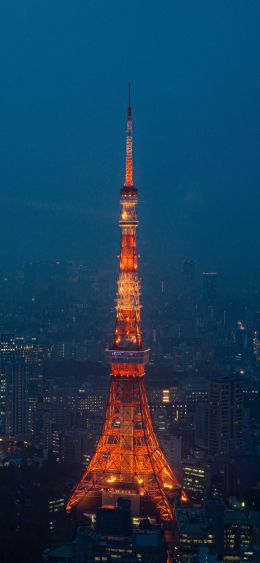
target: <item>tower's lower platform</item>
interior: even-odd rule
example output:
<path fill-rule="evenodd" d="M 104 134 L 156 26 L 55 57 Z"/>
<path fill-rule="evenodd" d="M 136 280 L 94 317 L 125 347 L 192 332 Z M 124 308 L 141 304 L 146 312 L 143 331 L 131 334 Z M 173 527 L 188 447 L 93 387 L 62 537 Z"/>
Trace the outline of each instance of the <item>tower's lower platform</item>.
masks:
<path fill-rule="evenodd" d="M 160 519 L 160 513 L 156 508 L 149 495 L 141 495 L 137 493 L 123 490 L 121 491 L 113 492 L 109 491 L 105 492 L 96 491 L 92 490 L 85 496 L 79 502 L 72 510 L 72 512 L 76 519 L 81 519 L 84 517 L 94 517 L 101 506 L 117 506 L 121 498 L 126 499 L 130 501 L 132 518 L 152 518 L 159 521 Z"/>

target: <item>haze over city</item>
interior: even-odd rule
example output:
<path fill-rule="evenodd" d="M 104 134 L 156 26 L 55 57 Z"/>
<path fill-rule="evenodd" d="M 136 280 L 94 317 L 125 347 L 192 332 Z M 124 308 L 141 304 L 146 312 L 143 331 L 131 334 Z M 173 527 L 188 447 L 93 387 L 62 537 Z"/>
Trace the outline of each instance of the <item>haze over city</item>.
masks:
<path fill-rule="evenodd" d="M 1 71 L 0 75 L 1 93 L 0 115 L 1 123 L 1 241 L 0 257 L 3 263 L 20 263 L 27 259 L 66 258 L 85 258 L 94 267 L 108 267 L 117 247 L 115 229 L 118 217 L 117 190 L 122 184 L 124 160 L 124 118 L 127 101 L 127 83 L 131 80 L 134 124 L 135 183 L 141 190 L 139 215 L 142 219 L 141 251 L 144 264 L 156 260 L 157 267 L 169 272 L 185 258 L 196 259 L 201 269 L 216 269 L 229 285 L 259 284 L 259 233 L 258 226 L 259 204 L 259 114 L 259 29 L 260 7 L 257 1 L 179 2 L 165 1 L 161 6 L 152 1 L 124 3 L 115 0 L 111 3 L 75 2 L 36 3 L 32 1 L 5 3 L 1 11 Z"/>

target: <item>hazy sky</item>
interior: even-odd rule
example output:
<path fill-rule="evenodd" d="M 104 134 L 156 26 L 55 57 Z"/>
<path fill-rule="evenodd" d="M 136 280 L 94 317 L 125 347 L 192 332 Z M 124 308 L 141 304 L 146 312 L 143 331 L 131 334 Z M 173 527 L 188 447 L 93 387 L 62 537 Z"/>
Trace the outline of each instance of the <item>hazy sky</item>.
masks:
<path fill-rule="evenodd" d="M 169 270 L 185 258 L 194 258 L 202 269 L 217 269 L 237 283 L 239 279 L 260 282 L 259 180 L 260 128 L 260 0 L 163 0 L 43 1 L 11 0 L 2 4 L 0 15 L 0 199 L 1 203 L 0 236 L 0 267 L 6 260 L 20 262 L 26 259 L 55 257 L 86 258 L 94 265 L 108 266 L 110 260 L 115 264 L 119 240 L 117 221 L 119 212 L 118 195 L 123 179 L 125 120 L 128 80 L 132 81 L 134 128 L 134 182 L 140 190 L 140 215 L 139 244 L 143 261 L 151 267 Z"/>

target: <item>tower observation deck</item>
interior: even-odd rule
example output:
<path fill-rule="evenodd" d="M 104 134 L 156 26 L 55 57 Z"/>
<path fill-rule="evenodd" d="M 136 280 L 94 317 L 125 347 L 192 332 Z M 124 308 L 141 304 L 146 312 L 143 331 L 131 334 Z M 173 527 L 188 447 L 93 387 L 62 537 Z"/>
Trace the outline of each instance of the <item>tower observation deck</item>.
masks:
<path fill-rule="evenodd" d="M 125 182 L 120 191 L 121 212 L 120 217 L 121 240 L 115 310 L 115 326 L 112 344 L 107 352 L 111 365 L 109 396 L 101 435 L 94 454 L 86 471 L 72 493 L 67 505 L 67 511 L 76 508 L 87 514 L 91 506 L 105 504 L 118 497 L 126 497 L 131 500 L 133 513 L 148 514 L 153 510 L 160 520 L 168 521 L 174 518 L 173 499 L 174 491 L 179 490 L 180 486 L 160 447 L 152 425 L 144 381 L 145 367 L 149 359 L 149 350 L 143 347 L 141 323 L 140 284 L 138 273 L 138 257 L 136 245 L 136 232 L 138 224 L 136 209 L 138 198 L 138 191 L 133 182 L 132 133 L 132 111 L 129 92 L 129 104 L 127 113 Z"/>

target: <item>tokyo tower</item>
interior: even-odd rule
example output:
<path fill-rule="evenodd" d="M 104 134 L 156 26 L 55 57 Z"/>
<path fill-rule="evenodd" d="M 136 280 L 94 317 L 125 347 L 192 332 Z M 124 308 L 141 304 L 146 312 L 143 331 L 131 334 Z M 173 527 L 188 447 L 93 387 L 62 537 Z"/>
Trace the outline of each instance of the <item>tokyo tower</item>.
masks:
<path fill-rule="evenodd" d="M 113 342 L 108 352 L 111 364 L 110 388 L 103 428 L 94 454 L 80 481 L 73 491 L 67 505 L 68 512 L 74 507 L 86 512 L 94 505 L 111 504 L 111 499 L 122 497 L 131 499 L 132 513 L 150 513 L 151 509 L 161 520 L 168 521 L 173 519 L 173 494 L 180 486 L 160 447 L 152 425 L 144 381 L 145 367 L 149 358 L 149 350 L 144 348 L 142 342 L 140 292 L 140 281 L 138 275 L 138 256 L 136 246 L 136 231 L 138 224 L 136 209 L 138 198 L 138 191 L 133 182 L 132 137 L 132 112 L 129 87 L 129 104 L 127 114 L 125 181 L 120 193 L 121 212 L 119 224 L 121 229 L 121 242 L 115 311 L 115 324 Z"/>

